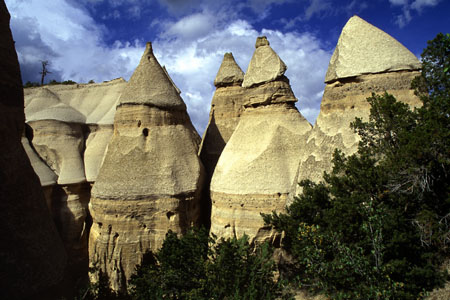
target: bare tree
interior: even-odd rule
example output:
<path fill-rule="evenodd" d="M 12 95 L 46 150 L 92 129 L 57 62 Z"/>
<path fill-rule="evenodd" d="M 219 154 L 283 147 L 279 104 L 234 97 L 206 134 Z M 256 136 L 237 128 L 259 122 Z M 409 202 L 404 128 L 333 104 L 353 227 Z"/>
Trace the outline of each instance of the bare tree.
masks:
<path fill-rule="evenodd" d="M 42 65 L 42 71 L 38 74 L 41 74 L 42 75 L 41 80 L 41 87 L 44 83 L 44 79 L 47 74 L 51 74 L 53 72 L 48 71 L 47 67 L 49 64 L 49 63 L 46 59 L 45 61 L 41 61 Z"/>

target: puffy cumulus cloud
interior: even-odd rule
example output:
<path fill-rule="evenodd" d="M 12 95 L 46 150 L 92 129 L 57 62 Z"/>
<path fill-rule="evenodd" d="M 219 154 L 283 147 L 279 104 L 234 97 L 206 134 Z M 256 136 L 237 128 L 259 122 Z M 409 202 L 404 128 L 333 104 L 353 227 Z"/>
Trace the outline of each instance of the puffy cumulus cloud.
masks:
<path fill-rule="evenodd" d="M 39 77 L 40 61 L 47 60 L 51 63 L 49 70 L 53 72 L 47 79 L 66 80 L 70 79 L 79 82 L 86 82 L 92 79 L 96 81 L 108 80 L 122 76 L 128 78 L 138 62 L 140 55 L 144 48 L 144 44 L 139 41 L 124 43 L 117 42 L 110 46 L 103 44 L 102 37 L 107 30 L 100 26 L 83 10 L 73 6 L 64 0 L 57 0 L 44 2 L 37 0 L 6 0 L 7 5 L 11 14 L 11 26 L 21 66 L 23 81 L 35 81 Z"/>
<path fill-rule="evenodd" d="M 277 30 L 256 30 L 250 22 L 229 13 L 229 8 L 225 7 L 221 10 L 212 11 L 206 9 L 186 15 L 175 21 L 170 17 L 160 18 L 158 27 L 161 31 L 153 42 L 153 49 L 161 65 L 165 65 L 174 82 L 180 89 L 192 120 L 199 133 L 203 132 L 207 124 L 211 101 L 215 88 L 213 83 L 225 52 L 232 52 L 237 62 L 245 72 L 254 51 L 256 36 L 266 35 L 274 49 L 288 66 L 287 74 L 295 94 L 299 100 L 298 107 L 304 116 L 313 124 L 319 111 L 320 101 L 324 87 L 323 80 L 331 53 L 323 48 L 319 40 L 313 34 L 291 31 L 282 32 Z M 109 46 L 105 44 L 104 39 L 108 32 L 105 28 L 95 22 L 88 11 L 66 0 L 54 0 L 51 4 L 37 0 L 6 0 L 12 16 L 12 28 L 21 64 L 24 80 L 36 80 L 41 60 L 51 61 L 50 70 L 61 80 L 71 79 L 80 82 L 86 82 L 92 79 L 97 82 L 122 77 L 128 80 L 139 61 L 144 49 L 144 41 L 121 42 L 117 41 Z M 148 20 L 150 25 L 154 20 Z"/>
<path fill-rule="evenodd" d="M 407 25 L 411 21 L 413 17 L 411 12 L 414 11 L 420 14 L 424 8 L 429 7 L 433 7 L 439 4 L 442 0 L 412 0 L 414 1 L 406 0 L 389 0 L 392 6 L 397 6 L 401 7 L 402 13 L 395 16 L 395 23 L 401 28 Z"/>
<path fill-rule="evenodd" d="M 206 126 L 212 97 L 215 90 L 213 82 L 222 61 L 224 53 L 232 52 L 238 64 L 245 72 L 254 51 L 254 46 L 257 36 L 264 35 L 268 37 L 272 47 L 286 63 L 288 67 L 286 74 L 289 79 L 293 90 L 299 101 L 297 105 L 301 112 L 313 124 L 319 112 L 320 102 L 324 88 L 323 79 L 327 68 L 331 53 L 323 49 L 319 40 L 309 33 L 289 32 L 285 33 L 275 30 L 267 30 L 257 31 L 247 21 L 237 20 L 223 27 L 212 29 L 207 33 L 193 40 L 183 34 L 175 38 L 164 38 L 164 33 L 154 44 L 154 51 L 160 63 L 165 65 L 169 73 L 176 84 L 182 91 L 182 96 L 187 105 L 190 116 L 197 129 L 202 133 Z"/>
<path fill-rule="evenodd" d="M 195 39 L 199 37 L 203 36 L 209 32 L 216 22 L 216 19 L 214 15 L 207 13 L 197 13 L 185 17 L 173 23 L 167 24 L 168 29 L 166 33 L 172 36 L 179 37 L 186 39 Z"/>

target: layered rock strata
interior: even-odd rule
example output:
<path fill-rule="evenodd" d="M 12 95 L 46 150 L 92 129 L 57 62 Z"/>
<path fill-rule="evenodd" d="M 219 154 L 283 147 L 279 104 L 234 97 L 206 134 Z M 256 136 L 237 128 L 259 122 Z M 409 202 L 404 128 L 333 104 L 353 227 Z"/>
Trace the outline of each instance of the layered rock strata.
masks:
<path fill-rule="evenodd" d="M 232 53 L 226 53 L 215 79 L 214 83 L 216 90 L 212 99 L 209 121 L 203 137 L 199 153 L 202 161 L 209 176 L 212 176 L 215 166 L 221 154 L 223 149 L 234 131 L 239 121 L 240 116 L 244 109 L 243 105 L 245 100 L 244 93 L 245 89 L 241 87 L 242 82 L 244 78 L 244 73 L 235 61 Z"/>
<path fill-rule="evenodd" d="M 416 57 L 397 41 L 387 34 L 356 16 L 353 16 L 347 23 L 343 29 L 334 53 L 331 59 L 325 79 L 326 85 L 321 105 L 320 112 L 302 155 L 298 170 L 297 179 L 291 197 L 297 194 L 302 190 L 296 183 L 304 179 L 309 179 L 316 182 L 321 181 L 324 171 L 330 172 L 332 168 L 331 160 L 334 150 L 338 148 L 348 155 L 355 153 L 357 149 L 359 138 L 349 126 L 357 116 L 366 120 L 370 113 L 370 106 L 366 99 L 374 93 L 380 94 L 386 92 L 395 96 L 398 100 L 414 106 L 420 105 L 420 101 L 414 94 L 410 87 L 412 79 L 419 74 L 420 63 Z"/>
<path fill-rule="evenodd" d="M 246 233 L 252 240 L 259 241 L 274 238 L 274 233 L 264 226 L 260 213 L 269 213 L 284 210 L 290 188 L 294 181 L 301 151 L 306 139 L 306 134 L 311 130 L 311 126 L 295 107 L 296 99 L 289 85 L 289 81 L 284 75 L 285 65 L 271 47 L 265 37 L 257 38 L 256 49 L 244 78 L 243 84 L 247 83 L 245 91 L 245 109 L 241 116 L 239 123 L 223 151 L 215 168 L 211 183 L 210 192 L 212 203 L 211 232 L 221 237 L 241 236 Z"/>
<path fill-rule="evenodd" d="M 114 132 L 98 176 L 92 190 L 90 209 L 93 219 L 89 243 L 91 264 L 97 263 L 109 278 L 113 288 L 117 290 L 126 288 L 126 283 L 147 250 L 155 250 L 161 246 L 167 230 L 182 233 L 190 226 L 197 223 L 199 216 L 199 201 L 204 173 L 203 167 L 198 157 L 198 135 L 192 125 L 186 111 L 186 107 L 176 88 L 153 54 L 151 45 L 149 42 L 138 66 L 121 95 L 114 121 Z"/>
<path fill-rule="evenodd" d="M 18 61 L 9 25 L 10 16 L 5 5 L 4 1 L 0 1 L 0 34 L 2 42 L 0 48 L 0 139 L 1 143 L 0 154 L 0 299 L 11 299 L 38 298 L 48 295 L 47 291 L 62 280 L 66 264 L 66 254 L 46 204 L 39 180 L 31 165 L 24 148 L 21 139 L 25 124 L 24 108 L 24 98 Z M 45 178 L 50 180 L 45 183 L 51 183 L 52 178 Z"/>
<path fill-rule="evenodd" d="M 27 152 L 32 161 L 40 162 L 49 167 L 54 173 L 56 177 L 56 184 L 51 185 L 45 184 L 48 175 L 37 168 L 45 169 L 42 165 L 32 164 L 41 180 L 48 204 L 69 256 L 70 272 L 74 278 L 81 276 L 87 272 L 88 262 L 88 234 L 90 226 L 88 207 L 90 196 L 90 182 L 95 181 L 107 147 L 113 131 L 113 122 L 115 111 L 115 105 L 125 83 L 123 78 L 100 84 L 85 84 L 65 86 L 56 85 L 30 89 L 26 89 L 25 104 L 26 121 L 32 129 L 32 150 L 36 150 L 39 157 L 32 157 L 33 151 Z"/>

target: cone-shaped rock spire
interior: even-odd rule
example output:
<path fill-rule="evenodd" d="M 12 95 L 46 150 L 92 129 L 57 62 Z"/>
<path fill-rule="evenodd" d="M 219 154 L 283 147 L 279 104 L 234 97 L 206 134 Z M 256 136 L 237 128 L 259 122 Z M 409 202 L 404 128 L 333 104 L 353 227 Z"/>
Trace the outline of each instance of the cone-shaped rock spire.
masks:
<path fill-rule="evenodd" d="M 287 195 L 294 180 L 298 164 L 298 158 L 303 145 L 306 141 L 306 135 L 312 127 L 294 106 L 296 99 L 292 91 L 288 80 L 283 74 L 286 67 L 279 57 L 270 47 L 266 37 L 257 39 L 256 49 L 249 67 L 250 77 L 245 74 L 244 80 L 249 79 L 256 84 L 248 88 L 243 88 L 244 109 L 237 126 L 222 152 L 215 168 L 211 182 L 210 193 L 212 202 L 211 219 L 211 232 L 220 237 L 242 236 L 245 232 L 251 238 L 259 241 L 274 238 L 274 232 L 268 232 L 264 226 L 260 213 L 269 213 L 274 210 L 279 211 L 283 210 L 286 204 Z M 257 70 L 263 71 L 260 78 Z"/>
<path fill-rule="evenodd" d="M 153 54 L 152 46 L 150 42 L 148 42 L 144 53 L 142 56 L 139 64 L 129 81 L 120 98 L 118 105 L 128 103 L 141 104 L 176 110 L 184 110 L 186 107 L 179 94 L 179 90 L 175 87 L 171 79 L 166 72 L 161 66 Z"/>
<path fill-rule="evenodd" d="M 243 80 L 242 87 L 247 88 L 257 84 L 272 81 L 282 76 L 285 72 L 287 68 L 284 62 L 280 58 L 277 54 L 270 46 L 270 44 L 265 36 L 261 36 L 263 37 L 258 37 L 255 45 L 256 49 L 253 55 Z"/>
<path fill-rule="evenodd" d="M 90 211 L 93 218 L 93 223 L 90 233 L 89 251 L 91 263 L 99 262 L 99 266 L 110 278 L 112 287 L 117 290 L 126 289 L 126 283 L 135 270 L 135 266 L 141 262 L 143 254 L 148 250 L 156 251 L 161 245 L 168 230 L 181 233 L 199 221 L 200 195 L 204 177 L 204 169 L 198 157 L 198 136 L 186 112 L 185 104 L 168 76 L 151 52 L 151 45 L 147 43 L 147 47 L 140 63 L 121 96 L 114 121 L 114 132 L 91 194 Z"/>
<path fill-rule="evenodd" d="M 317 182 L 322 180 L 324 171 L 328 172 L 332 170 L 332 159 L 333 153 L 336 147 L 348 155 L 355 153 L 358 147 L 359 137 L 350 127 L 350 123 L 354 121 L 356 117 L 366 120 L 370 113 L 370 106 L 366 99 L 374 93 L 380 94 L 386 92 L 393 95 L 399 100 L 414 106 L 419 105 L 420 101 L 410 88 L 412 79 L 420 73 L 416 70 L 420 65 L 416 57 L 397 41 L 387 34 L 356 16 L 348 21 L 343 30 L 334 54 L 331 59 L 325 81 L 327 82 L 321 104 L 320 112 L 313 129 L 308 138 L 308 142 L 301 155 L 297 178 L 294 184 L 292 196 L 300 192 L 297 183 L 305 179 Z M 347 80 L 338 81 L 346 76 Z"/>
<path fill-rule="evenodd" d="M 352 77 L 365 74 L 404 70 L 418 70 L 422 66 L 416 56 L 391 36 L 357 16 L 353 16 L 346 24 L 343 29 L 339 38 L 338 43 L 331 59 L 325 79 L 326 83 L 342 78 Z"/>
<path fill-rule="evenodd" d="M 244 74 L 243 72 L 236 62 L 232 54 L 233 53 L 225 53 L 223 60 L 218 72 L 214 81 L 214 85 L 217 87 L 227 85 L 241 84 L 244 78 Z"/>
<path fill-rule="evenodd" d="M 239 118 L 244 109 L 243 105 L 245 100 L 244 93 L 244 89 L 240 86 L 243 80 L 244 74 L 234 59 L 232 53 L 225 53 L 223 60 L 216 77 L 214 83 L 217 88 L 212 100 L 209 121 L 203 137 L 201 145 L 200 156 L 209 176 L 212 176 L 214 168 L 225 145 L 227 143 L 239 122 Z"/>

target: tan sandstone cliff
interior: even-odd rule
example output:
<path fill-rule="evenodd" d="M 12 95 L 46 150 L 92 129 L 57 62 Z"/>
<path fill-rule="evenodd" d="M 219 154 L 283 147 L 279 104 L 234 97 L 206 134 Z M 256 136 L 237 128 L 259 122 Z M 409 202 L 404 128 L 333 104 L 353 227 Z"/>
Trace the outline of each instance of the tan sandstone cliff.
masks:
<path fill-rule="evenodd" d="M 10 16 L 4 2 L 0 0 L 0 36 L 2 42 L 0 48 L 0 186 L 0 299 L 22 299 L 26 298 L 37 299 L 46 295 L 50 288 L 58 284 L 63 278 L 66 265 L 66 254 L 46 204 L 39 180 L 33 169 L 24 149 L 22 135 L 24 131 L 25 122 L 24 109 L 24 98 L 18 61 L 9 25 Z M 43 183 L 51 185 L 54 179 L 49 171 L 41 169 L 42 165 L 37 167 L 42 173 L 48 175 Z M 34 161 L 36 166 L 40 162 Z"/>
<path fill-rule="evenodd" d="M 148 250 L 155 250 L 161 246 L 167 230 L 182 233 L 191 225 L 196 224 L 199 217 L 199 201 L 204 173 L 203 167 L 198 157 L 198 135 L 193 127 L 186 111 L 186 107 L 176 88 L 153 54 L 151 45 L 149 42 L 139 64 L 121 95 L 114 121 L 114 133 L 107 150 L 104 162 L 92 190 L 90 209 L 93 219 L 89 243 L 91 263 L 96 263 L 110 278 L 112 287 L 117 290 L 125 288 L 127 280 L 141 261 L 143 253 Z"/>
<path fill-rule="evenodd" d="M 284 63 L 273 50 L 264 36 L 256 40 L 256 48 L 243 81 L 242 85 L 245 89 L 245 109 L 241 116 L 239 123 L 224 149 L 216 166 L 211 182 L 210 193 L 212 202 L 211 231 L 220 237 L 242 236 L 245 232 L 251 239 L 262 240 L 272 238 L 273 234 L 264 227 L 260 212 L 269 213 L 273 210 L 281 211 L 285 208 L 287 196 L 292 185 L 299 161 L 299 157 L 308 132 L 312 127 L 294 106 L 296 99 L 284 74 L 286 67 Z"/>
<path fill-rule="evenodd" d="M 112 135 L 115 106 L 122 90 L 126 83 L 122 78 L 108 82 L 99 84 L 53 85 L 25 90 L 25 107 L 26 121 L 31 129 L 31 144 L 25 148 L 35 170 L 39 177 L 54 219 L 69 256 L 70 272 L 75 279 L 86 273 L 88 265 L 88 235 L 90 222 L 89 218 L 88 205 L 90 197 L 90 182 L 95 181 L 107 146 Z M 48 171 L 48 167 L 53 172 L 53 176 Z M 28 140 L 23 140 L 25 146 Z M 49 181 L 50 176 L 54 181 Z"/>
<path fill-rule="evenodd" d="M 308 138 L 308 142 L 302 153 L 297 176 L 292 195 L 298 194 L 301 190 L 296 183 L 306 178 L 316 182 L 321 180 L 324 171 L 330 172 L 332 168 L 331 160 L 334 150 L 338 148 L 348 155 L 356 152 L 359 140 L 357 136 L 349 126 L 356 116 L 367 120 L 370 112 L 370 107 L 366 99 L 374 93 L 382 93 L 386 91 L 395 96 L 397 100 L 405 102 L 413 106 L 420 105 L 420 101 L 414 94 L 410 87 L 412 79 L 419 74 L 420 62 L 410 51 L 389 35 L 358 17 L 353 15 L 343 29 L 334 52 L 331 58 L 325 80 L 326 85 L 321 105 L 320 112 L 313 129 Z"/>

